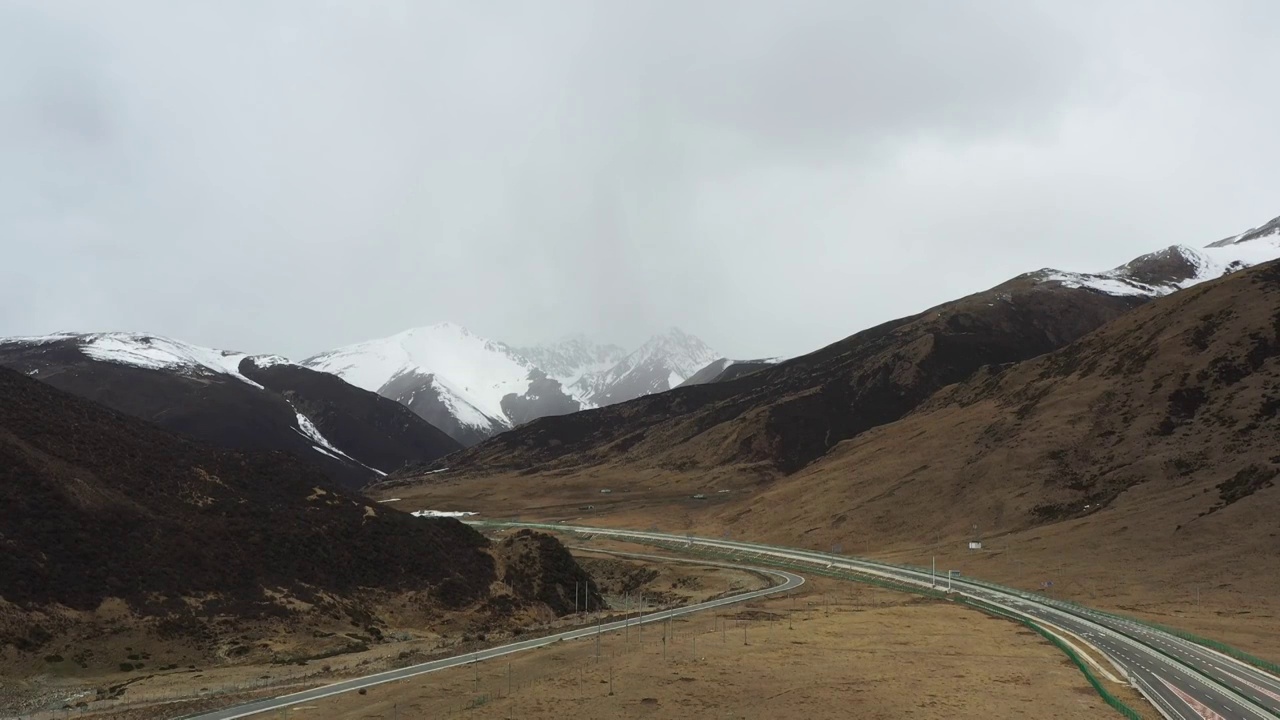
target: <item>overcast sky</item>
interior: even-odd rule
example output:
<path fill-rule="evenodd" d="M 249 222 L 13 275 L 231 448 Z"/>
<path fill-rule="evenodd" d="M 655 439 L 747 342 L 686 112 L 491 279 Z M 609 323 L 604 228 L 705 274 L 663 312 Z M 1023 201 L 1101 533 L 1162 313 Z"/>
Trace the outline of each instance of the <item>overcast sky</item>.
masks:
<path fill-rule="evenodd" d="M 211 346 L 301 357 L 340 345 L 449 319 L 489 337 L 523 345 L 577 332 L 631 346 L 667 326 L 678 325 L 731 356 L 793 355 L 1039 267 L 1100 271 L 1173 242 L 1200 246 L 1280 215 L 1279 2 L 884 0 L 428 2 L 424 0 L 0 0 L 0 335 L 109 330 L 145 330 Z"/>

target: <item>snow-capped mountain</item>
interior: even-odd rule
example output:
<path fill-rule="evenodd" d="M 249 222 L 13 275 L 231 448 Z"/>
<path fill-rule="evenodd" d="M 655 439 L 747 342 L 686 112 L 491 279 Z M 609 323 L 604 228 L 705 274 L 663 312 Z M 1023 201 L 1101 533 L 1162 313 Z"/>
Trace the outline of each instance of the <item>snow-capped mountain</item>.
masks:
<path fill-rule="evenodd" d="M 677 328 L 672 328 L 665 333 L 652 337 L 639 349 L 629 354 L 606 371 L 586 374 L 570 387 L 571 393 L 596 406 L 603 406 L 618 403 L 676 387 L 721 356 L 696 337 L 685 333 Z"/>
<path fill-rule="evenodd" d="M 212 349 L 154 335 L 134 333 L 61 333 L 47 336 L 0 339 L 0 363 L 62 389 L 173 430 L 218 445 L 241 449 L 286 450 L 317 462 L 337 481 L 357 486 L 407 464 L 431 461 L 461 446 L 401 406 L 346 383 L 339 378 L 295 365 L 282 357 Z"/>
<path fill-rule="evenodd" d="M 304 366 L 337 375 L 355 385 L 400 402 L 465 445 L 473 444 L 491 435 L 537 417 L 576 411 L 582 405 L 562 388 L 559 382 L 508 345 L 483 338 L 454 323 L 444 323 L 407 330 L 391 337 L 368 341 L 326 352 L 303 361 Z"/>
<path fill-rule="evenodd" d="M 567 388 L 571 387 L 585 375 L 605 372 L 627 356 L 627 351 L 618 345 L 594 343 L 582 335 L 574 335 L 550 344 L 513 348 L 517 353 Z"/>
<path fill-rule="evenodd" d="M 1280 258 L 1280 217 L 1264 225 L 1216 242 L 1200 249 L 1177 245 L 1145 255 L 1112 270 L 1100 273 L 1074 273 L 1048 269 L 1032 274 L 1037 280 L 1059 283 L 1067 287 L 1091 289 L 1111 295 L 1123 296 L 1158 297 L 1261 263 Z"/>
<path fill-rule="evenodd" d="M 676 329 L 650 339 L 642 348 L 629 354 L 616 345 L 598 344 L 579 335 L 546 345 L 516 347 L 481 337 L 451 322 L 407 330 L 391 337 L 359 343 L 320 354 L 303 361 L 304 366 L 338 375 L 349 382 L 401 403 L 466 446 L 536 418 L 575 412 L 672 388 L 719 356 L 701 341 Z"/>

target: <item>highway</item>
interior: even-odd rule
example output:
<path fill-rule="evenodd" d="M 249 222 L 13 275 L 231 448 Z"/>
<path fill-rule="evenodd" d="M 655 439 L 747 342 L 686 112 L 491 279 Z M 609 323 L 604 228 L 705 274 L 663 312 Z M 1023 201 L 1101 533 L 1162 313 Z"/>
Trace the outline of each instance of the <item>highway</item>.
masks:
<path fill-rule="evenodd" d="M 313 701 L 323 698 L 438 671 L 550 645 L 557 642 L 578 639 L 623 630 L 627 627 L 664 621 L 671 618 L 744 602 L 794 589 L 804 584 L 804 577 L 773 568 L 747 566 L 739 563 L 723 562 L 719 563 L 702 560 L 678 559 L 678 561 L 704 565 L 716 565 L 764 573 L 781 581 L 771 587 L 696 604 L 654 612 L 617 621 L 579 628 L 550 636 L 536 638 L 344 681 L 304 691 L 248 703 L 220 710 L 188 716 L 189 720 L 233 720 Z M 632 553 L 614 553 L 633 557 L 652 558 L 658 557 Z M 665 561 L 672 561 L 670 557 L 659 557 Z"/>
<path fill-rule="evenodd" d="M 957 577 L 950 580 L 951 591 L 998 607 L 1013 614 L 1074 633 L 1106 657 L 1165 717 L 1171 720 L 1268 720 L 1280 717 L 1280 678 L 1237 660 L 1169 634 L 1135 622 L 1030 593 Z M 925 588 L 934 587 L 935 580 L 929 571 L 825 553 L 753 543 L 650 532 L 538 523 L 476 523 L 480 525 L 523 527 L 609 537 L 678 549 L 691 546 L 729 554 L 740 562 L 773 561 L 814 564 L 817 568 L 836 568 Z M 946 576 L 935 579 L 939 588 L 947 586 Z"/>

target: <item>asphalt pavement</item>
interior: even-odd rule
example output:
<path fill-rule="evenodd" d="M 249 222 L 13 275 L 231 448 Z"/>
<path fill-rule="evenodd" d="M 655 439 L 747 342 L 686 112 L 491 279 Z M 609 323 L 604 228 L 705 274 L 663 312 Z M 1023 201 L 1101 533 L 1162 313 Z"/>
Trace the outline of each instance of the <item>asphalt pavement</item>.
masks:
<path fill-rule="evenodd" d="M 957 577 L 950 580 L 951 591 L 998 606 L 1014 614 L 1075 633 L 1099 651 L 1166 717 L 1172 720 L 1272 720 L 1280 717 L 1280 679 L 1248 664 L 1151 627 L 1136 622 L 1029 593 Z M 946 588 L 946 577 L 935 577 L 928 571 L 826 553 L 752 543 L 659 533 L 550 524 L 512 523 L 512 526 L 531 527 L 659 543 L 674 549 L 693 546 L 732 553 L 743 562 L 774 560 L 815 563 L 817 567 L 842 569 L 923 587 Z"/>
<path fill-rule="evenodd" d="M 521 641 L 461 655 L 344 681 L 309 690 L 243 704 L 215 711 L 187 716 L 191 720 L 233 720 L 280 709 L 378 685 L 550 645 L 557 642 L 574 640 L 623 630 L 628 627 L 664 621 L 671 618 L 735 604 L 791 590 L 805 584 L 802 576 L 774 568 L 752 567 L 737 563 L 715 563 L 704 560 L 684 560 L 702 565 L 712 564 L 764 573 L 780 580 L 778 584 L 762 589 L 691 605 L 639 615 L 622 620 L 583 627 L 553 635 Z M 631 553 L 614 553 L 642 557 L 657 557 Z"/>

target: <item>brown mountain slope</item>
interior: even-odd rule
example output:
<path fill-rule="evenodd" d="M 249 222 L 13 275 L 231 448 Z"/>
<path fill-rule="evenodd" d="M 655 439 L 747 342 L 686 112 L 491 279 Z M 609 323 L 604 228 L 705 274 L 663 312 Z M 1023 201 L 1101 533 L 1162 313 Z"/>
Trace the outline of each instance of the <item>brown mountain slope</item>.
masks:
<path fill-rule="evenodd" d="M 824 459 L 704 521 L 707 530 L 726 528 L 790 544 L 890 555 L 924 566 L 936 555 L 952 567 L 1033 587 L 1046 580 L 1076 599 L 1139 611 L 1274 654 L 1280 652 L 1275 566 L 1280 544 L 1280 262 L 1274 262 L 1166 297 L 1137 309 L 1055 353 L 945 389 L 906 418 L 843 443 Z M 962 549 L 975 533 L 987 543 L 980 554 Z M 1237 614 L 1250 622 L 1243 632 L 1226 622 Z M 1197 610 L 1202 589 L 1211 612 Z"/>
<path fill-rule="evenodd" d="M 0 338 L 0 365 L 43 381 L 55 387 L 205 443 L 235 450 L 285 450 L 322 469 L 332 481 L 356 489 L 379 477 L 378 473 L 437 459 L 462 447 L 456 441 L 397 403 L 354 386 L 337 377 L 267 356 L 243 357 L 237 369 L 248 382 L 228 373 L 188 366 L 138 362 L 124 354 L 106 359 L 86 351 L 96 339 L 105 339 L 137 353 L 162 353 L 174 346 L 200 349 L 168 338 L 128 333 L 104 333 L 27 338 Z M 302 415 L 332 447 L 321 445 L 300 424 Z"/>
<path fill-rule="evenodd" d="M 765 523 L 781 527 L 805 517 L 862 517 L 864 529 L 886 537 L 906 537 L 925 511 L 941 503 L 962 513 L 927 513 L 929 533 L 963 535 L 975 523 L 990 534 L 1101 513 L 1128 493 L 1186 489 L 1186 514 L 1175 524 L 1185 528 L 1216 521 L 1215 514 L 1244 512 L 1247 505 L 1280 500 L 1271 488 L 1280 466 L 1280 263 L 1271 263 L 1161 299 L 1136 310 L 1055 353 L 999 371 L 987 370 L 964 383 L 944 389 L 906 418 L 844 443 L 827 457 L 760 497 L 751 510 L 787 514 L 786 522 Z M 820 489 L 812 481 L 830 478 Z"/>
<path fill-rule="evenodd" d="M 1144 301 L 1136 297 L 1118 297 L 1023 276 L 982 293 L 870 329 L 815 352 L 730 381 L 684 387 L 617 405 L 561 417 L 543 418 L 437 462 L 455 473 L 491 474 L 506 471 L 535 472 L 615 464 L 683 470 L 752 465 L 792 473 L 816 459 L 840 441 L 902 417 L 943 386 L 965 379 L 982 365 L 1023 361 L 1067 344 Z M 414 473 L 404 473 L 389 484 L 402 483 Z"/>
<path fill-rule="evenodd" d="M 386 601 L 410 599 L 421 614 L 472 608 L 487 601 L 498 572 L 486 538 L 456 520 L 417 518 L 338 489 L 316 468 L 284 452 L 239 452 L 203 445 L 113 411 L 0 367 L 0 573 L 0 661 L 11 661 L 51 644 L 61 652 L 69 635 L 94 638 L 90 615 L 121 600 L 129 615 L 158 635 L 205 643 L 202 652 L 209 655 L 223 638 L 218 621 L 278 619 L 292 631 L 309 632 L 316 622 L 349 616 L 353 624 L 370 632 L 383 623 L 375 616 Z M 574 570 L 558 567 L 542 581 L 553 585 Z"/>

